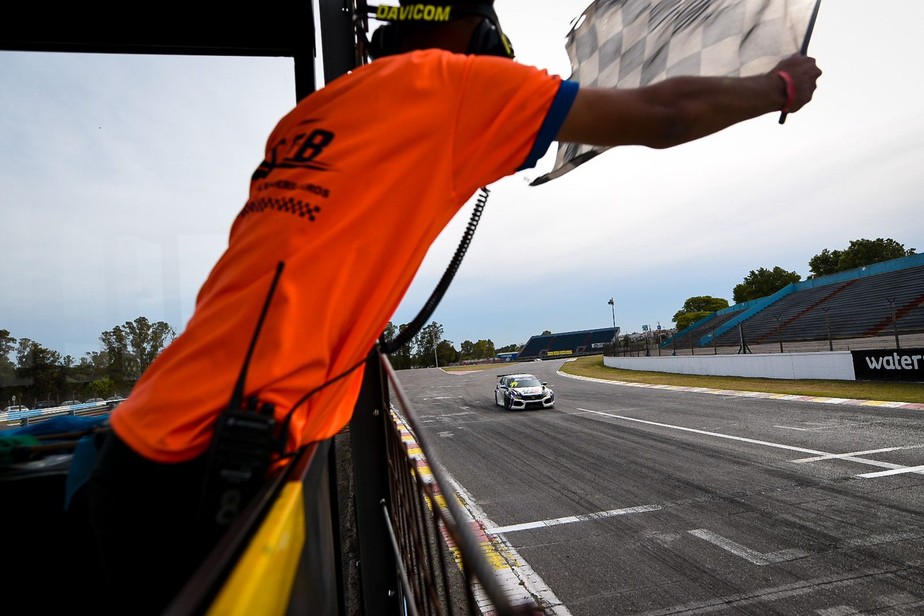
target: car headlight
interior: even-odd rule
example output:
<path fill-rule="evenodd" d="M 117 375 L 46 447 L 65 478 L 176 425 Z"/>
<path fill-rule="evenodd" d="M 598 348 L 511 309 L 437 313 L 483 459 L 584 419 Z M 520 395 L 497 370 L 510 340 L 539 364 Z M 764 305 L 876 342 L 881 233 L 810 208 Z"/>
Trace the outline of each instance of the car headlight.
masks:
<path fill-rule="evenodd" d="M 517 390 L 512 389 L 511 388 L 510 393 L 513 397 L 521 397 L 522 393 Z"/>

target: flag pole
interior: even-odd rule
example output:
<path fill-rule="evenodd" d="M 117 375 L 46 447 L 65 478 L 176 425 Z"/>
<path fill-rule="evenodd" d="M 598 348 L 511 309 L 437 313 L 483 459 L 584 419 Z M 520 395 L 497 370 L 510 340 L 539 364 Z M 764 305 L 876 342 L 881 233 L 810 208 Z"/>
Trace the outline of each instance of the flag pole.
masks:
<path fill-rule="evenodd" d="M 800 52 L 802 56 L 807 55 L 809 41 L 811 37 L 818 12 L 821 0 L 816 0 L 807 28 Z M 781 112 L 779 124 L 784 124 L 787 113 L 785 112 Z"/>

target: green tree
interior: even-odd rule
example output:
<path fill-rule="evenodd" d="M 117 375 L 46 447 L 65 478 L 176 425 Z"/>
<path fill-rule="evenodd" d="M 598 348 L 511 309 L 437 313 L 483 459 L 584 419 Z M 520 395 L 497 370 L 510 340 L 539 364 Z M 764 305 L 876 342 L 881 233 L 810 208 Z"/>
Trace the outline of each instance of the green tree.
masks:
<path fill-rule="evenodd" d="M 9 356 L 16 348 L 17 339 L 10 336 L 10 332 L 4 329 L 0 329 L 0 387 L 12 385 L 15 379 L 15 365 Z"/>
<path fill-rule="evenodd" d="M 95 397 L 102 398 L 107 398 L 113 396 L 117 393 L 117 386 L 109 377 L 103 377 L 89 383 L 88 388 L 89 398 Z"/>
<path fill-rule="evenodd" d="M 878 238 L 874 240 L 862 239 L 850 241 L 848 248 L 841 251 L 825 249 L 808 261 L 812 277 L 815 278 L 911 255 L 915 255 L 915 248 L 906 249 L 904 245 L 890 238 Z"/>
<path fill-rule="evenodd" d="M 443 326 L 434 321 L 422 327 L 414 338 L 414 345 L 416 352 L 412 354 L 413 364 L 418 367 L 435 367 L 438 356 L 438 345 L 443 335 Z"/>
<path fill-rule="evenodd" d="M 117 388 L 128 389 L 141 375 L 162 350 L 175 338 L 176 332 L 170 325 L 162 321 L 150 323 L 146 317 L 141 316 L 132 321 L 127 321 L 123 324 L 101 334 L 99 338 L 108 361 L 107 376 L 116 384 Z"/>
<path fill-rule="evenodd" d="M 470 360 L 474 359 L 474 343 L 469 340 L 465 340 L 460 345 L 460 354 L 459 361 Z"/>
<path fill-rule="evenodd" d="M 842 253 L 838 250 L 831 251 L 823 248 L 822 252 L 814 256 L 810 259 L 808 264 L 811 272 L 809 278 L 816 278 L 836 273 L 840 271 L 838 264 Z"/>
<path fill-rule="evenodd" d="M 684 303 L 683 307 L 673 315 L 673 321 L 676 325 L 678 332 L 703 318 L 717 311 L 728 307 L 729 303 L 726 299 L 709 296 L 695 296 L 687 299 Z"/>
<path fill-rule="evenodd" d="M 496 354 L 494 343 L 489 339 L 487 340 L 479 340 L 474 345 L 473 352 L 476 359 L 493 359 Z"/>
<path fill-rule="evenodd" d="M 386 326 L 382 334 L 382 336 L 386 342 L 390 342 L 395 339 L 398 333 L 398 329 L 390 320 Z"/>
<path fill-rule="evenodd" d="M 26 384 L 20 397 L 25 405 L 33 404 L 37 401 L 46 399 L 57 400 L 61 393 L 66 392 L 66 373 L 60 353 L 48 348 L 28 338 L 21 338 L 16 349 L 17 361 L 16 374 L 18 382 Z"/>
<path fill-rule="evenodd" d="M 459 359 L 459 354 L 450 340 L 441 340 L 437 345 L 437 355 L 440 366 L 445 366 L 457 363 Z"/>
<path fill-rule="evenodd" d="M 411 351 L 412 341 L 397 348 L 393 348 L 389 354 L 389 360 L 394 370 L 403 370 L 412 368 L 412 355 Z M 406 323 L 396 327 L 390 322 L 383 333 L 385 340 L 390 343 L 396 339 L 407 327 Z"/>
<path fill-rule="evenodd" d="M 733 290 L 733 298 L 736 303 L 740 303 L 757 299 L 771 295 L 788 285 L 800 281 L 801 277 L 798 273 L 785 270 L 776 265 L 772 270 L 761 268 L 751 271 L 740 284 L 736 285 Z"/>

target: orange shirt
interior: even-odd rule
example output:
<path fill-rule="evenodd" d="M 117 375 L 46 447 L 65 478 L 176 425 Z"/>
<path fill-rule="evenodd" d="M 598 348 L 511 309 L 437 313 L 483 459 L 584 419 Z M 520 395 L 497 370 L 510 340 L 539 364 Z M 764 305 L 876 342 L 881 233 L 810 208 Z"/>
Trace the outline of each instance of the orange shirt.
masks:
<path fill-rule="evenodd" d="M 279 421 L 304 394 L 348 370 L 368 355 L 411 283 L 432 242 L 477 189 L 535 163 L 547 150 L 572 102 L 577 84 L 507 59 L 428 50 L 379 59 L 337 79 L 304 99 L 276 125 L 267 142 L 265 158 L 252 176 L 249 200 L 233 223 L 228 246 L 198 294 L 195 312 L 184 330 L 147 369 L 128 398 L 111 413 L 112 429 L 139 454 L 160 462 L 181 462 L 206 451 L 217 414 L 227 407 L 279 261 L 286 262 L 247 372 L 245 392 L 275 406 Z M 362 379 L 362 366 L 299 404 L 291 418 L 288 450 L 333 436 L 349 421 Z"/>

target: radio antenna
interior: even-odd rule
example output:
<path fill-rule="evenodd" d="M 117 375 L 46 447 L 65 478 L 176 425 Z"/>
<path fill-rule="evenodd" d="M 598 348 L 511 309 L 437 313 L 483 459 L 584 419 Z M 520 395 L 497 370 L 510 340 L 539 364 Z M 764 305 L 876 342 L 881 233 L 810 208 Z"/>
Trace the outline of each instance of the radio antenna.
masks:
<path fill-rule="evenodd" d="M 229 404 L 229 409 L 238 410 L 242 408 L 244 389 L 246 376 L 259 334 L 266 317 L 272 298 L 274 294 L 285 263 L 281 260 L 278 264 L 252 338 L 240 373 Z"/>

